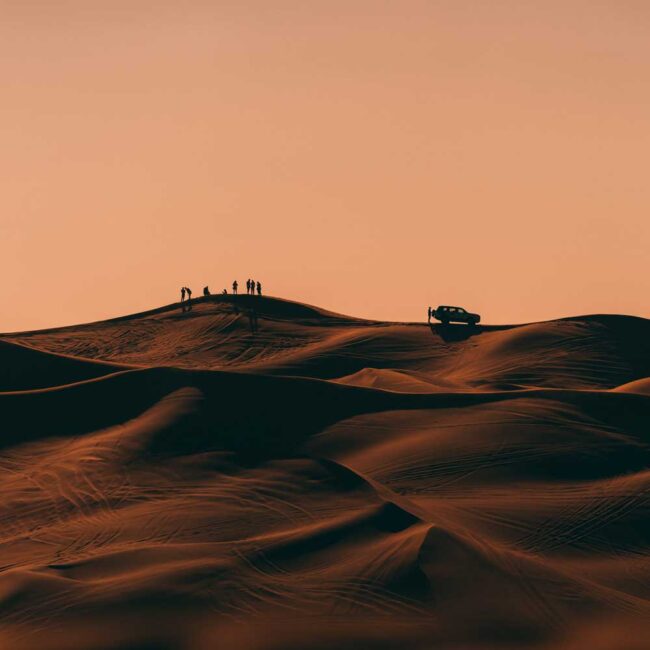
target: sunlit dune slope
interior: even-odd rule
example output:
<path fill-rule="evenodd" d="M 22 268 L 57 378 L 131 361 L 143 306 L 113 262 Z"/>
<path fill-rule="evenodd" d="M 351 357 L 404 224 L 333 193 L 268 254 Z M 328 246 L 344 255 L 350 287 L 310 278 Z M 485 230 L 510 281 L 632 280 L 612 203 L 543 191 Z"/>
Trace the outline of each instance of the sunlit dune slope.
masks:
<path fill-rule="evenodd" d="M 629 382 L 619 386 L 613 390 L 624 392 L 636 393 L 648 396 L 650 396 L 650 377 L 644 378 Z"/>
<path fill-rule="evenodd" d="M 243 297 L 200 301 L 185 315 L 175 306 L 101 323 L 3 336 L 0 342 L 0 646 L 20 650 L 205 650 L 217 647 L 252 650 L 439 648 L 445 650 L 641 648 L 650 633 L 650 358 L 650 321 L 624 316 L 588 316 L 520 326 L 467 328 L 361 321 L 282 300 Z M 260 331 L 250 332 L 247 310 L 257 310 Z"/>
<path fill-rule="evenodd" d="M 472 329 L 460 324 L 446 327 L 439 325 L 386 323 L 354 319 L 293 302 L 273 298 L 242 296 L 215 296 L 208 300 L 197 300 L 192 312 L 182 313 L 177 305 L 110 321 L 53 330 L 9 335 L 8 340 L 60 354 L 138 366 L 163 365 L 188 368 L 236 370 L 322 378 L 409 392 L 417 382 L 419 390 L 464 389 L 513 389 L 527 386 L 611 388 L 646 376 L 650 347 L 650 326 L 647 320 L 624 316 L 586 316 L 518 326 L 482 326 Z M 258 314 L 259 332 L 251 333 L 248 316 L 252 308 Z"/>

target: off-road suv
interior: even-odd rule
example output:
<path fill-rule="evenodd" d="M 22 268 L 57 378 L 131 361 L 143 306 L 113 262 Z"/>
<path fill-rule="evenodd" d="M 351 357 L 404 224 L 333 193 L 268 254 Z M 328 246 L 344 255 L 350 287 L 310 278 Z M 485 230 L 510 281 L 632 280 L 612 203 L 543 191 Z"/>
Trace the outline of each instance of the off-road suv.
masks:
<path fill-rule="evenodd" d="M 446 325 L 451 322 L 467 323 L 468 325 L 473 326 L 480 322 L 480 315 L 478 314 L 467 312 L 464 308 L 449 306 L 439 306 L 432 312 L 432 316 L 441 321 L 441 323 Z"/>

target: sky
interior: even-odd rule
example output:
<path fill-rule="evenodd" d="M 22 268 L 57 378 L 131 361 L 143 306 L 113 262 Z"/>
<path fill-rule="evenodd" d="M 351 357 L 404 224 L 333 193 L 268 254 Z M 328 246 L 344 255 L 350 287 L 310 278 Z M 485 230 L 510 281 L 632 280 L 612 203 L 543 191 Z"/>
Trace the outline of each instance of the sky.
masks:
<path fill-rule="evenodd" d="M 250 277 L 261 281 L 266 293 L 361 317 L 406 321 L 425 319 L 427 305 L 452 304 L 481 313 L 485 323 L 518 323 L 591 313 L 622 313 L 650 317 L 650 184 L 647 177 L 650 147 L 650 3 L 643 0 L 131 0 L 0 0 L 0 234 L 4 308 L 0 313 L 0 331 L 9 332 L 85 322 L 131 313 L 177 301 L 181 285 L 218 292 Z"/>

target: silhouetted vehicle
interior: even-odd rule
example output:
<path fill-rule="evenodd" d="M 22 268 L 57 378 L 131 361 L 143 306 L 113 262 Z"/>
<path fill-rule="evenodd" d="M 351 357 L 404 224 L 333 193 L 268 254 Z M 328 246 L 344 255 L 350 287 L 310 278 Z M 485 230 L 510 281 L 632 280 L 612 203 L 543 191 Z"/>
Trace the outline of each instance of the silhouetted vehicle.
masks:
<path fill-rule="evenodd" d="M 467 312 L 464 308 L 449 306 L 438 306 L 432 313 L 433 317 L 440 321 L 445 325 L 451 322 L 467 323 L 468 325 L 473 326 L 480 322 L 480 315 L 478 314 Z"/>

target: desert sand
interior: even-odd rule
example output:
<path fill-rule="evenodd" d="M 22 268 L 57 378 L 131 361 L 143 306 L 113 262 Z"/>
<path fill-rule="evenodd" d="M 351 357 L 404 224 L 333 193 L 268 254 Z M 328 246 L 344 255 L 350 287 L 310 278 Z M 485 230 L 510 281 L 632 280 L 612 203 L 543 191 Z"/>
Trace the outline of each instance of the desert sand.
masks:
<path fill-rule="evenodd" d="M 448 326 L 367 321 L 276 298 L 214 296 L 182 314 L 177 304 L 111 321 L 0 336 L 0 550 L 0 648 L 52 650 L 203 650 L 406 649 L 480 650 L 508 648 L 568 650 L 648 649 L 650 632 L 650 321 L 629 316 L 594 315 L 516 326 Z M 260 331 L 251 334 L 245 310 L 256 306 Z"/>

